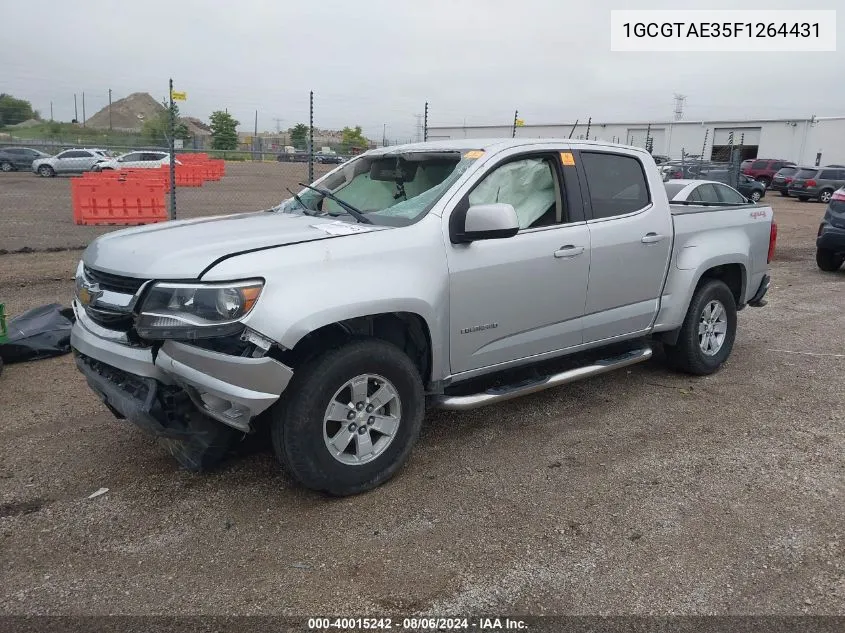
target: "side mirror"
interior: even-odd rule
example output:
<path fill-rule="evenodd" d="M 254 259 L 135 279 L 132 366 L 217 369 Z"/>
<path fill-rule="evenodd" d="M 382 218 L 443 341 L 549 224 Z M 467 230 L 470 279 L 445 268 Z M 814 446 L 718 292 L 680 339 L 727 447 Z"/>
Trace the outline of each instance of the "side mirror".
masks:
<path fill-rule="evenodd" d="M 466 243 L 478 240 L 508 238 L 517 234 L 519 230 L 519 221 L 515 210 L 512 205 L 504 203 L 491 203 L 455 209 L 450 219 L 450 238 L 453 243 Z"/>

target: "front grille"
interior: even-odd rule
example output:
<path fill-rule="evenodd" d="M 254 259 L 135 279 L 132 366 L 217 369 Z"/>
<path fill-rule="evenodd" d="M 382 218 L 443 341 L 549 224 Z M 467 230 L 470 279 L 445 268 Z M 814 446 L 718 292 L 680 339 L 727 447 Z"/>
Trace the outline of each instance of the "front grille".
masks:
<path fill-rule="evenodd" d="M 133 295 L 139 290 L 146 280 L 132 277 L 122 276 L 95 270 L 85 266 L 84 271 L 85 277 L 91 282 L 98 284 L 101 289 L 114 292 Z"/>
<path fill-rule="evenodd" d="M 86 315 L 93 321 L 101 326 L 112 330 L 127 331 L 133 326 L 133 315 L 125 312 L 120 312 L 99 307 L 85 306 Z"/>

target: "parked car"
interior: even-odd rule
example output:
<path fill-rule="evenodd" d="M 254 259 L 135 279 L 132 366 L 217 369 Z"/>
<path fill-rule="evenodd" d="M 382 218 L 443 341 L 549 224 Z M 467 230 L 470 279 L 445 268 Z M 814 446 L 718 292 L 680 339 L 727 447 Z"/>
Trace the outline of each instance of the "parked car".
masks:
<path fill-rule="evenodd" d="M 667 181 L 664 185 L 670 203 L 675 202 L 695 202 L 744 205 L 748 203 L 749 199 L 734 188 L 715 180 L 692 180 L 684 179 Z M 754 183 L 759 187 L 764 187 L 761 183 Z M 759 189 L 754 192 L 759 194 Z M 758 198 L 752 202 L 757 202 Z"/>
<path fill-rule="evenodd" d="M 818 267 L 822 270 L 828 272 L 836 272 L 845 261 L 845 186 L 834 192 L 831 197 L 818 231 L 816 243 L 817 247 L 816 260 Z"/>
<path fill-rule="evenodd" d="M 756 203 L 765 196 L 766 186 L 762 183 L 742 174 L 737 174 L 737 186 L 733 189 L 752 202 Z M 718 169 L 712 169 L 702 170 L 701 179 L 718 182 L 730 187 L 731 183 L 731 170 L 720 168 Z"/>
<path fill-rule="evenodd" d="M 783 196 L 789 196 L 788 188 L 794 177 L 800 168 L 796 166 L 788 166 L 780 169 L 774 176 L 770 185 L 771 189 L 779 192 Z"/>
<path fill-rule="evenodd" d="M 642 149 L 586 141 L 509 139 L 479 143 L 464 139 L 374 149 L 336 168 L 271 211 L 205 218 L 200 222 L 172 222 L 111 232 L 94 240 L 84 252 L 76 273 L 75 324 L 70 337 L 78 368 L 110 411 L 163 438 L 173 456 L 190 469 L 209 467 L 220 460 L 239 437 L 268 423 L 276 456 L 303 485 L 339 496 L 363 492 L 389 480 L 409 457 L 427 405 L 460 411 L 492 404 L 647 360 L 658 342 L 674 367 L 699 376 L 716 372 L 732 352 L 740 308 L 764 305 L 776 232 L 771 208 L 759 206 L 695 209 L 669 203 L 651 156 Z"/>
<path fill-rule="evenodd" d="M 771 183 L 774 176 L 782 167 L 795 166 L 795 163 L 782 159 L 758 159 L 745 160 L 741 164 L 741 173 L 749 176 L 763 183 L 768 187 Z"/>
<path fill-rule="evenodd" d="M 800 169 L 795 175 L 788 187 L 789 196 L 797 197 L 802 201 L 813 199 L 828 204 L 834 191 L 845 185 L 845 168 L 828 168 L 806 167 Z"/>
<path fill-rule="evenodd" d="M 104 162 L 110 159 L 96 149 L 69 149 L 50 157 L 38 159 L 32 162 L 31 168 L 33 172 L 43 177 L 50 177 L 58 174 L 79 173 L 92 170 L 97 163 Z"/>
<path fill-rule="evenodd" d="M 280 162 L 309 162 L 309 152 L 302 150 L 297 150 L 294 152 L 283 152 L 278 155 L 277 160 Z"/>
<path fill-rule="evenodd" d="M 0 148 L 0 171 L 7 172 L 15 171 L 21 169 L 30 170 L 34 160 L 42 158 L 48 158 L 49 154 L 31 148 L 13 147 L 7 147 L 5 148 Z"/>
<path fill-rule="evenodd" d="M 95 171 L 114 170 L 132 168 L 156 168 L 170 164 L 170 158 L 169 153 L 160 151 L 142 151 L 127 153 L 121 156 L 95 164 L 91 170 Z M 181 164 L 177 159 L 175 164 Z"/>
<path fill-rule="evenodd" d="M 323 164 L 340 164 L 344 162 L 343 157 L 337 154 L 315 154 L 314 157 L 315 162 Z"/>

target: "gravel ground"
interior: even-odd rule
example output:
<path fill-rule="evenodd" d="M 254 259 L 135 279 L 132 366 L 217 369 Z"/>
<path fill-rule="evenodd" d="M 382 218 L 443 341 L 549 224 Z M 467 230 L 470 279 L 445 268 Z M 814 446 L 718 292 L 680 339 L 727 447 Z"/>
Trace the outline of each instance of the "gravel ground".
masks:
<path fill-rule="evenodd" d="M 88 389 L 68 357 L 9 366 L 0 379 L 0 614 L 275 614 L 458 613 L 607 614 L 845 614 L 845 537 L 843 533 L 845 381 L 845 272 L 821 274 L 813 262 L 813 238 L 823 206 L 771 197 L 781 234 L 768 307 L 741 311 L 734 354 L 721 372 L 703 379 L 673 374 L 655 362 L 474 412 L 430 414 L 409 464 L 394 480 L 367 495 L 334 500 L 302 490 L 281 474 L 268 450 L 251 446 L 216 472 L 198 476 L 182 471 L 149 439 L 129 424 L 115 420 Z M 12 314 L 51 301 L 69 302 L 78 252 L 0 255 L 0 295 Z M 12 209 L 12 245 L 53 245 L 88 239 L 93 233 L 23 222 Z M 223 200 L 238 200 L 246 176 L 218 184 Z M 66 187 L 66 181 L 32 179 L 41 187 Z M 258 206 L 280 197 L 254 194 Z M 87 496 L 103 486 L 110 491 L 90 501 Z M 211 186 L 184 195 L 213 195 Z M 279 166 L 259 165 L 270 174 Z"/>

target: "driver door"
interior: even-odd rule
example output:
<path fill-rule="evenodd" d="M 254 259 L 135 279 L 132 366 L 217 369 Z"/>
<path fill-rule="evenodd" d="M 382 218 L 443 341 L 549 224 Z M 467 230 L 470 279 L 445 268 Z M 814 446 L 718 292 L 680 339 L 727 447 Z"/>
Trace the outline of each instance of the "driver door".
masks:
<path fill-rule="evenodd" d="M 521 360 L 580 345 L 582 341 L 582 319 L 585 308 L 590 257 L 589 231 L 585 222 L 576 173 L 573 167 L 561 165 L 560 146 L 545 151 L 526 152 L 521 147 L 506 151 L 477 179 L 465 187 L 451 213 L 471 205 L 501 202 L 513 204 L 520 222 L 520 231 L 511 238 L 480 240 L 467 244 L 453 244 L 449 238 L 448 216 L 444 216 L 450 284 L 450 360 L 453 375 L 498 365 L 517 363 Z"/>

